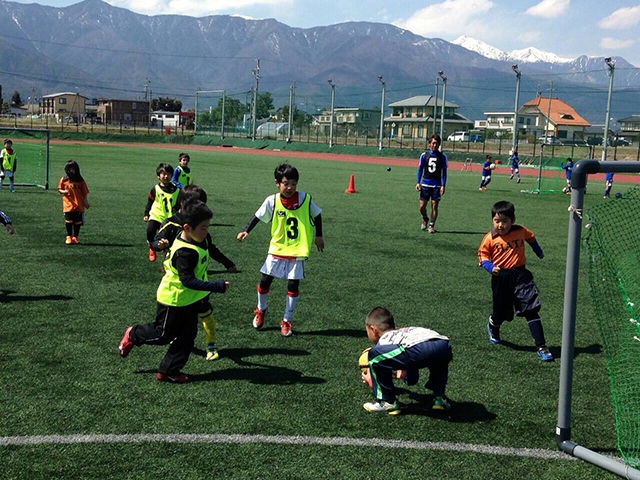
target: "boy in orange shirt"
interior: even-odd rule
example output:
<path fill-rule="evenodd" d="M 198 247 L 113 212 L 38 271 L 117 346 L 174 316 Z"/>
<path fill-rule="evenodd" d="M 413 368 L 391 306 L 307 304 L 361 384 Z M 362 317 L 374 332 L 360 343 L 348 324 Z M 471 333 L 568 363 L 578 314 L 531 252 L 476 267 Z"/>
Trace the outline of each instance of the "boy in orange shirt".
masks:
<path fill-rule="evenodd" d="M 66 175 L 61 178 L 58 185 L 58 191 L 62 196 L 63 210 L 67 234 L 65 242 L 68 245 L 79 243 L 78 239 L 80 227 L 84 224 L 84 211 L 90 207 L 87 197 L 89 192 L 86 183 L 80 173 L 80 169 L 77 163 L 73 160 L 68 160 L 64 167 Z"/>
<path fill-rule="evenodd" d="M 541 307 L 538 292 L 531 273 L 525 266 L 525 242 L 529 244 L 534 252 L 541 259 L 545 256 L 536 239 L 533 232 L 522 226 L 515 224 L 515 207 L 510 201 L 500 201 L 493 205 L 492 210 L 493 229 L 483 237 L 478 252 L 479 265 L 492 274 L 492 288 L 493 308 L 487 326 L 489 341 L 494 344 L 501 343 L 500 326 L 506 321 L 512 321 L 514 314 L 526 319 L 537 349 L 537 354 L 542 361 L 553 361 L 553 356 L 547 347 L 539 312 Z"/>

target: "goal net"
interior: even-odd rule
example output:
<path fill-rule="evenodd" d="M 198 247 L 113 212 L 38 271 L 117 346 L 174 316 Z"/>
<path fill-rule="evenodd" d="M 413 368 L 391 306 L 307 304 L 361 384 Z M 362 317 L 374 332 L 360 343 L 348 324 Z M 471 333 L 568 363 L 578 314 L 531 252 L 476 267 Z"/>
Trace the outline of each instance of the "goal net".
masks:
<path fill-rule="evenodd" d="M 636 186 L 618 198 L 611 199 L 594 206 L 586 213 L 588 221 L 585 242 L 588 251 L 590 292 L 593 302 L 605 354 L 616 423 L 617 447 L 628 466 L 640 467 L 640 286 L 640 209 L 640 187 Z"/>
<path fill-rule="evenodd" d="M 214 90 L 212 91 L 196 91 L 195 106 L 195 128 L 194 132 L 196 135 L 223 136 L 223 107 L 225 103 L 225 92 L 222 90 Z"/>
<path fill-rule="evenodd" d="M 34 186 L 46 189 L 49 189 L 49 171 L 50 167 L 49 154 L 50 131 L 42 129 L 21 129 L 0 127 L 0 138 L 3 142 L 6 139 L 11 139 L 13 143 L 13 148 L 17 155 L 17 162 L 15 176 L 14 176 L 16 186 Z"/>

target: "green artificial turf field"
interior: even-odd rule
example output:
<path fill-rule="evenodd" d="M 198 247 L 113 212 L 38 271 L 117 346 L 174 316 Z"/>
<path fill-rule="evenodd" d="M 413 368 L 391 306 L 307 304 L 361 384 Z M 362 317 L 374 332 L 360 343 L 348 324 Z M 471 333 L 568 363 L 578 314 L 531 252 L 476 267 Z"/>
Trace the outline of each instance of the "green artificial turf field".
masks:
<path fill-rule="evenodd" d="M 287 283 L 276 280 L 272 287 L 265 327 L 257 332 L 251 326 L 259 272 L 267 250 L 269 227 L 261 223 L 242 244 L 234 240 L 266 196 L 274 192 L 273 169 L 282 158 L 224 151 L 190 151 L 194 181 L 206 189 L 214 216 L 211 232 L 218 247 L 236 263 L 241 272 L 228 275 L 220 265 L 210 264 L 210 279 L 225 278 L 232 284 L 225 295 L 212 295 L 221 360 L 205 362 L 203 332 L 199 332 L 195 350 L 185 370 L 195 381 L 182 386 L 156 382 L 153 375 L 167 347 L 147 346 L 134 349 L 126 360 L 117 355 L 117 345 L 127 325 L 153 321 L 161 264 L 148 262 L 143 211 L 158 162 L 176 163 L 179 150 L 99 145 L 52 145 L 52 190 L 22 187 L 17 193 L 0 192 L 0 207 L 13 218 L 16 235 L 2 234 L 2 272 L 0 276 L 0 366 L 2 370 L 0 442 L 4 479 L 94 478 L 177 479 L 440 478 L 603 479 L 610 474 L 560 453 L 554 443 L 560 361 L 546 364 L 538 360 L 525 320 L 518 319 L 502 328 L 503 345 L 490 345 L 485 328 L 491 305 L 490 275 L 477 266 L 476 250 L 483 234 L 491 228 L 491 204 L 504 198 L 515 202 L 517 221 L 534 231 L 546 255 L 541 261 L 528 249 L 528 265 L 541 292 L 543 326 L 552 352 L 559 359 L 569 196 L 561 195 L 526 195 L 519 190 L 535 186 L 531 176 L 518 185 L 499 170 L 487 191 L 478 192 L 479 172 L 462 172 L 452 164 L 435 236 L 421 231 L 414 168 L 305 159 L 290 159 L 300 172 L 299 189 L 309 192 L 323 210 L 325 252 L 311 252 L 290 338 L 281 338 L 279 330 Z M 366 313 L 377 304 L 389 307 L 399 325 L 424 325 L 450 337 L 454 352 L 447 393 L 454 407 L 447 415 L 430 412 L 431 394 L 420 386 L 399 388 L 404 413 L 398 416 L 367 414 L 361 407 L 371 394 L 360 382 L 356 359 L 368 343 L 363 326 Z M 616 455 L 616 444 L 606 368 L 583 271 L 579 297 L 572 419 L 574 440 L 600 453 Z M 77 246 L 66 246 L 61 201 L 55 187 L 68 158 L 77 160 L 90 190 L 90 208 Z M 344 194 L 350 175 L 354 175 L 357 195 Z M 602 200 L 600 193 L 587 196 L 587 205 Z"/>

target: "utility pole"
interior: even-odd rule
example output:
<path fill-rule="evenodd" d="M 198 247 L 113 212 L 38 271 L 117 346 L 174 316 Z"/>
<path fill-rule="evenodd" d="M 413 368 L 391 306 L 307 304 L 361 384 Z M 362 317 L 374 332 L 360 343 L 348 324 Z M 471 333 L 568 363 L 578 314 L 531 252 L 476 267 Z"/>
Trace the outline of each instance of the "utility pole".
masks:
<path fill-rule="evenodd" d="M 516 91 L 515 96 L 514 119 L 512 145 L 512 152 L 515 152 L 517 150 L 518 142 L 518 115 L 519 103 L 520 85 L 521 73 L 518 68 L 518 64 L 513 64 L 512 68 L 516 75 Z"/>
<path fill-rule="evenodd" d="M 440 119 L 440 134 L 442 138 L 444 135 L 444 114 L 446 102 L 446 90 L 447 78 L 443 75 L 443 71 L 439 71 L 438 74 L 439 78 L 441 78 L 443 82 L 443 90 L 442 103 Z"/>
<path fill-rule="evenodd" d="M 548 132 L 551 121 L 550 117 L 551 107 L 552 98 L 553 86 L 554 81 L 550 81 L 549 98 L 548 109 L 547 114 L 547 118 L 545 130 L 545 138 L 548 134 Z M 555 130 L 552 130 L 552 133 L 555 133 Z"/>
<path fill-rule="evenodd" d="M 607 99 L 606 116 L 604 128 L 603 142 L 602 155 L 602 161 L 606 161 L 607 150 L 608 144 L 608 139 L 610 116 L 611 103 L 613 83 L 614 75 L 615 63 L 610 56 L 604 60 L 608 68 L 609 82 L 608 98 Z"/>
<path fill-rule="evenodd" d="M 328 82 L 331 87 L 331 102 L 330 125 L 330 131 L 329 144 L 329 148 L 332 148 L 333 144 L 333 133 L 334 115 L 335 93 L 335 84 L 331 81 L 333 80 L 329 79 Z"/>
<path fill-rule="evenodd" d="M 378 76 L 378 80 L 382 85 L 382 91 L 381 110 L 380 114 L 381 116 L 380 120 L 379 135 L 379 150 L 383 150 L 383 144 L 384 122 L 385 96 L 386 90 L 386 82 L 384 81 L 382 76 Z"/>
<path fill-rule="evenodd" d="M 257 103 L 259 87 L 259 78 L 260 62 L 260 58 L 256 58 L 256 68 L 252 72 L 255 78 L 255 87 L 253 93 L 253 101 L 252 124 L 252 140 L 256 140 L 257 114 Z"/>
<path fill-rule="evenodd" d="M 294 81 L 290 87 L 289 109 L 288 124 L 288 130 L 287 143 L 291 143 L 292 139 L 292 126 L 294 118 L 294 113 L 293 111 L 294 107 L 295 85 Z"/>

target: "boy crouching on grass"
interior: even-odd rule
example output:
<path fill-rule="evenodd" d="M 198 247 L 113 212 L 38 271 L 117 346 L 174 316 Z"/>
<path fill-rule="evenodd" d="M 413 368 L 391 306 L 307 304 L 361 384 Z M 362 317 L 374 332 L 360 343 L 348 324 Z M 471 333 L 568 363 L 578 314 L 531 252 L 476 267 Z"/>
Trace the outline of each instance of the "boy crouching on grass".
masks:
<path fill-rule="evenodd" d="M 165 262 L 165 274 L 157 290 L 157 312 L 155 321 L 147 324 L 127 327 L 119 346 L 120 357 L 126 357 L 133 347 L 145 344 L 160 345 L 171 344 L 158 369 L 156 377 L 158 381 L 185 383 L 189 381 L 189 377 L 181 372 L 187 362 L 197 334 L 198 314 L 203 311 L 203 304 L 207 304 L 210 292 L 224 293 L 229 285 L 228 281 L 220 280 L 209 283 L 207 272 L 209 256 L 208 231 L 213 214 L 206 204 L 200 201 L 193 201 L 183 205 L 180 216 L 183 223 L 183 231 L 172 245 L 169 258 Z"/>
<path fill-rule="evenodd" d="M 432 410 L 450 410 L 450 404 L 445 395 L 445 390 L 448 379 L 448 367 L 453 357 L 449 339 L 435 331 L 421 327 L 405 327 L 396 329 L 393 315 L 385 307 L 376 307 L 366 316 L 365 327 L 368 338 L 374 345 L 369 351 L 368 361 L 369 371 L 361 373 L 363 382 L 371 386 L 375 401 L 366 403 L 362 407 L 368 412 L 385 412 L 391 415 L 400 414 L 400 408 L 396 398 L 393 382 L 394 372 L 399 372 L 399 376 L 408 385 L 416 385 L 419 379 L 419 369 L 428 368 L 430 372 L 429 380 L 425 383 L 425 388 L 432 390 L 434 394 Z"/>
<path fill-rule="evenodd" d="M 539 312 L 541 307 L 538 292 L 531 273 L 525 266 L 525 243 L 529 244 L 534 252 L 541 260 L 545 255 L 535 238 L 534 233 L 523 226 L 515 224 L 515 207 L 511 202 L 501 201 L 494 204 L 492 208 L 493 229 L 484 236 L 478 250 L 479 265 L 492 275 L 491 281 L 493 306 L 487 327 L 489 341 L 493 344 L 501 343 L 500 326 L 506 321 L 512 321 L 515 307 L 515 315 L 525 318 L 537 349 L 537 354 L 542 361 L 553 361 L 553 356 L 547 347 Z"/>

